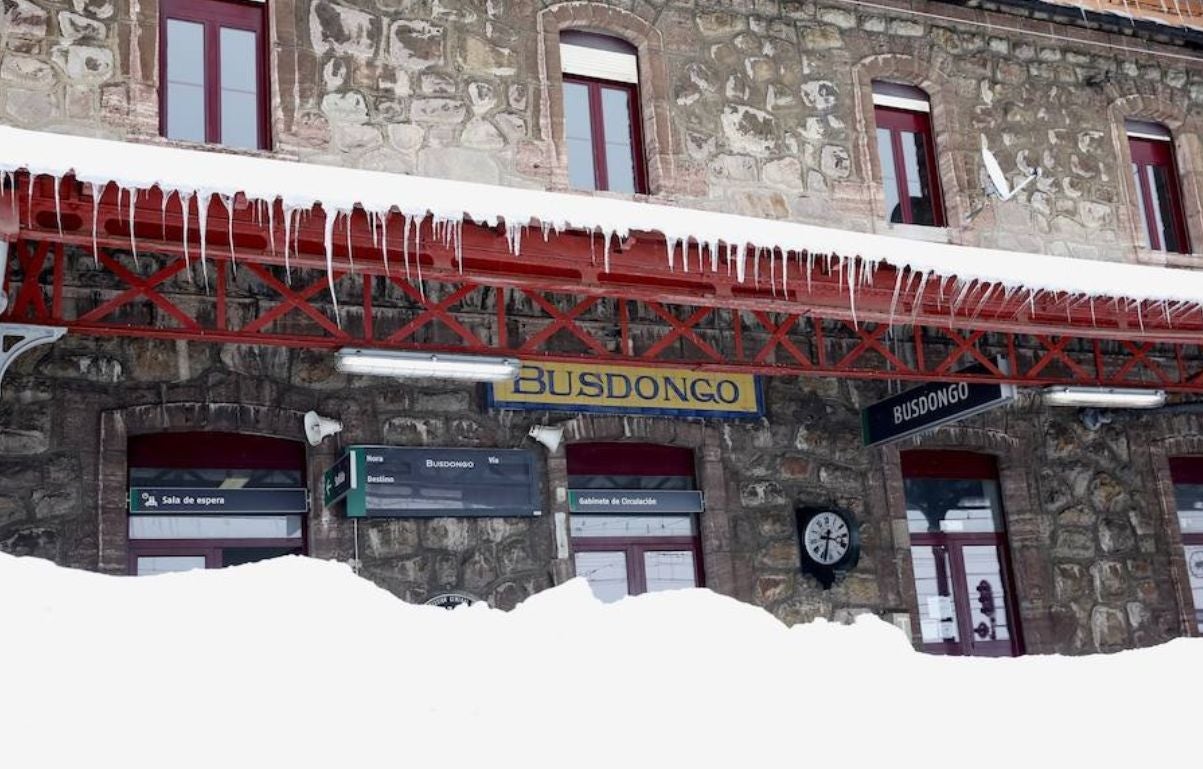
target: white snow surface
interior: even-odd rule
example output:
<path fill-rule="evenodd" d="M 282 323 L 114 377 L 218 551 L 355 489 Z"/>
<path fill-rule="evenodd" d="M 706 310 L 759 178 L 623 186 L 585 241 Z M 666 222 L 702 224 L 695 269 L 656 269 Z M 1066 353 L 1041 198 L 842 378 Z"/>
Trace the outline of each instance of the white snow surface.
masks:
<path fill-rule="evenodd" d="M 668 263 L 679 270 L 695 262 L 717 270 L 720 258 L 743 281 L 754 253 L 773 260 L 772 269 L 753 269 L 756 275 L 786 275 L 776 264 L 788 255 L 827 255 L 841 259 L 853 287 L 879 262 L 920 273 L 1009 288 L 1146 301 L 1203 304 L 1203 272 L 936 243 L 601 196 L 532 190 L 295 162 L 252 156 L 39 132 L 0 125 L 0 173 L 22 170 L 59 178 L 73 173 L 78 180 L 100 187 L 112 183 L 123 189 L 148 189 L 155 186 L 178 193 L 182 203 L 242 193 L 253 201 L 280 202 L 288 213 L 320 206 L 335 215 L 361 207 L 375 217 L 397 211 L 410 220 L 430 216 L 439 224 L 455 226 L 466 219 L 492 225 L 504 222 L 510 230 L 511 249 L 518 252 L 522 228 L 535 227 L 547 230 L 577 229 L 594 232 L 605 238 L 607 258 L 611 240 L 637 230 L 661 233 L 669 245 Z"/>
<path fill-rule="evenodd" d="M 297 557 L 220 570 L 141 577 L 115 577 L 58 567 L 46 561 L 0 555 L 0 765 L 23 769 L 78 767 L 726 767 L 1075 767 L 1198 766 L 1198 671 L 1203 668 L 1203 639 L 1182 639 L 1148 650 L 1082 658 L 954 659 L 917 654 L 894 626 L 868 616 L 847 627 L 820 621 L 788 628 L 761 609 L 701 589 L 658 593 L 601 605 L 582 579 L 539 593 L 509 613 L 479 605 L 453 610 L 406 604 L 337 563 Z"/>

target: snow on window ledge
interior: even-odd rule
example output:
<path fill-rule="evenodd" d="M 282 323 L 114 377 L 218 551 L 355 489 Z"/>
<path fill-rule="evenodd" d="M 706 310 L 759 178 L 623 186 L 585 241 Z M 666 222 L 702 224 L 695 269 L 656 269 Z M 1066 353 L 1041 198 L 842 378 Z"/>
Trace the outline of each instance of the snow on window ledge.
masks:
<path fill-rule="evenodd" d="M 950 228 L 921 225 L 876 221 L 873 232 L 890 236 L 912 240 L 936 243 L 952 243 L 952 233 Z"/>

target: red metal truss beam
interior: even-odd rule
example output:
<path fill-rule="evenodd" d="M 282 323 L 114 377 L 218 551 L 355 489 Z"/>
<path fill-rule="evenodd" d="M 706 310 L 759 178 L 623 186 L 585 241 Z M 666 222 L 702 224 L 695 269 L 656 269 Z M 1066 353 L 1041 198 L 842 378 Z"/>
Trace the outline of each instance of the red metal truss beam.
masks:
<path fill-rule="evenodd" d="M 407 240 L 408 225 L 398 213 L 382 220 L 359 210 L 335 219 L 331 261 L 335 270 L 371 274 L 402 274 L 440 280 L 468 280 L 485 285 L 700 306 L 827 317 L 859 323 L 910 324 L 973 331 L 1024 333 L 1149 342 L 1192 343 L 1203 331 L 1203 311 L 1198 306 L 1100 299 L 958 282 L 952 276 L 924 278 L 883 265 L 867 275 L 831 264 L 822 256 L 792 255 L 785 263 L 761 253 L 749 258 L 746 282 L 740 283 L 725 250 L 715 271 L 694 245 L 684 260 L 678 250 L 675 269 L 669 269 L 663 237 L 638 233 L 606 254 L 605 238 L 575 231 L 544 238 L 533 228 L 522 239 L 521 254 L 513 255 L 504 231 L 465 223 L 452 243 L 426 219 Z M 27 177 L 18 177 L 18 192 L 0 193 L 0 207 L 15 207 L 24 238 L 101 247 L 170 253 L 198 255 L 200 238 L 196 200 L 186 210 L 175 195 L 164 201 L 158 189 L 139 191 L 133 200 L 111 185 L 94 201 L 89 189 L 68 178 L 60 182 L 57 197 L 51 180 L 41 176 L 30 188 Z M 230 216 L 224 203 L 211 198 L 206 209 L 208 257 L 269 265 L 326 268 L 324 213 L 320 208 L 294 215 L 285 240 L 285 211 L 277 204 L 272 212 L 235 198 Z"/>
<path fill-rule="evenodd" d="M 72 333 L 284 346 L 331 350 L 352 346 L 515 356 L 527 360 L 581 361 L 785 375 L 826 375 L 866 379 L 1006 381 L 1031 387 L 1055 384 L 1154 388 L 1203 393 L 1203 352 L 1198 343 L 1087 339 L 1068 334 L 960 331 L 943 326 L 897 326 L 825 316 L 817 311 L 790 313 L 722 307 L 702 296 L 687 304 L 626 296 L 587 296 L 523 286 L 491 285 L 463 277 L 411 279 L 338 269 L 331 273 L 297 268 L 285 279 L 283 269 L 253 262 L 232 263 L 227 253 L 209 264 L 207 289 L 203 280 L 182 255 L 143 253 L 137 258 L 102 246 L 98 255 L 104 281 L 79 279 L 83 266 L 95 273 L 91 254 L 57 242 L 21 240 L 14 244 L 6 285 L 18 298 L 0 320 L 67 327 Z M 343 300 L 336 314 L 329 294 L 331 282 Z M 985 374 L 959 371 L 972 363 L 985 365 Z"/>

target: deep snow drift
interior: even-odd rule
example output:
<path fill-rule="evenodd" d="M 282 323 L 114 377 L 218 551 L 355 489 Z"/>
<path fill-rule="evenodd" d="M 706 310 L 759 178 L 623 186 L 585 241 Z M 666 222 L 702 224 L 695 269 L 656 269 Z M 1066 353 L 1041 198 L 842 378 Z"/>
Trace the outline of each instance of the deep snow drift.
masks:
<path fill-rule="evenodd" d="M 787 629 L 763 610 L 702 590 L 655 594 L 603 606 L 580 579 L 537 595 L 509 614 L 479 606 L 454 611 L 404 604 L 338 564 L 297 557 L 223 570 L 137 578 L 103 576 L 0 554 L 0 760 L 5 767 L 626 767 L 1015 767 L 1197 766 L 1198 674 L 1203 668 L 1203 640 L 1180 640 L 1152 650 L 1076 659 L 956 660 L 914 654 L 896 628 L 870 617 L 848 627 L 819 622 Z"/>

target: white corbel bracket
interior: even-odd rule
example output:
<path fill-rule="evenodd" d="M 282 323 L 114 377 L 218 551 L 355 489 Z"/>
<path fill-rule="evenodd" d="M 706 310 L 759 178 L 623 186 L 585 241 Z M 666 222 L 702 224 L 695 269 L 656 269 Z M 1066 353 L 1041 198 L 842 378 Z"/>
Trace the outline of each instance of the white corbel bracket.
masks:
<path fill-rule="evenodd" d="M 66 333 L 67 329 L 63 327 L 58 327 L 10 323 L 0 323 L 0 386 L 2 386 L 4 375 L 10 363 L 23 353 L 35 347 L 56 341 Z M 10 344 L 10 340 L 15 338 L 17 340 Z"/>

